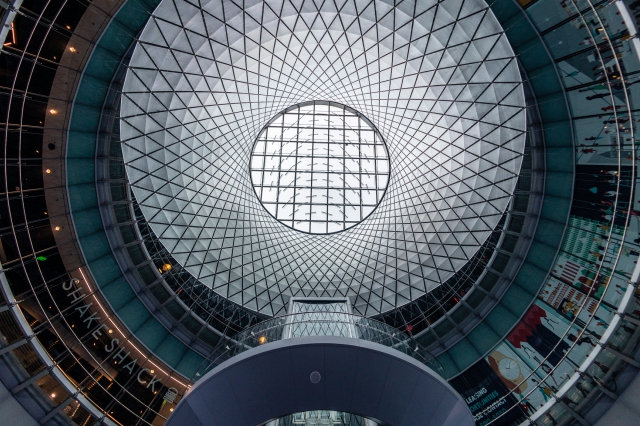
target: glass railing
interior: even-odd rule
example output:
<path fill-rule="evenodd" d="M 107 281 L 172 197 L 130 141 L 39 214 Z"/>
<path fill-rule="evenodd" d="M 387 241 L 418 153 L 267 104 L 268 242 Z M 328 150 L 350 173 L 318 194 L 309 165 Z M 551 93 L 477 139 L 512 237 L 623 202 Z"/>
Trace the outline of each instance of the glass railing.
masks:
<path fill-rule="evenodd" d="M 285 339 L 313 336 L 338 336 L 359 339 L 379 344 L 396 350 L 412 357 L 443 376 L 443 368 L 435 358 L 421 345 L 410 336 L 384 323 L 368 318 L 343 312 L 322 312 L 322 315 L 313 315 L 306 312 L 280 316 L 267 320 L 248 328 L 222 344 L 206 362 L 200 370 L 201 374 L 229 359 L 248 350 L 268 343 Z"/>

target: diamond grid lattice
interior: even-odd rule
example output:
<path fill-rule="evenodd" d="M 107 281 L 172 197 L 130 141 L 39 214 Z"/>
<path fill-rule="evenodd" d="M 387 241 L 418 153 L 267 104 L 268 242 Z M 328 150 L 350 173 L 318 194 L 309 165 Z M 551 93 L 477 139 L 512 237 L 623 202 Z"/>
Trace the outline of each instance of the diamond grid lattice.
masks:
<path fill-rule="evenodd" d="M 404 1 L 394 6 L 384 1 L 257 1 L 249 2 L 164 0 L 153 13 L 136 46 L 124 84 L 121 113 L 121 134 L 128 177 L 144 215 L 161 242 L 188 271 L 219 294 L 250 309 L 271 315 L 282 313 L 290 296 L 351 298 L 356 313 L 374 315 L 402 305 L 432 290 L 461 268 L 487 238 L 511 200 L 524 150 L 525 104 L 521 78 L 513 52 L 495 17 L 482 0 Z M 313 101 L 339 102 L 365 115 L 386 140 L 392 171 L 385 196 L 372 214 L 349 230 L 327 235 L 304 234 L 279 223 L 261 204 L 252 187 L 249 164 L 253 143 L 263 127 L 280 112 L 293 105 Z"/>

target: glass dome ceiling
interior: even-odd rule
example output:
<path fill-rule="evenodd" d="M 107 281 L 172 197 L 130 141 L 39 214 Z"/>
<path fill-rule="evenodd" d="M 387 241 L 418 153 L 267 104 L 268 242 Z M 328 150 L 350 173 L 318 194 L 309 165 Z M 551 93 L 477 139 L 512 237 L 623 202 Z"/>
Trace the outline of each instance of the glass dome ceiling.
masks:
<path fill-rule="evenodd" d="M 191 274 L 218 293 L 250 309 L 270 315 L 281 313 L 290 296 L 350 296 L 356 312 L 371 316 L 400 306 L 434 289 L 462 267 L 488 237 L 511 200 L 524 149 L 525 103 L 517 61 L 497 20 L 483 1 L 449 2 L 424 1 L 411 7 L 352 1 L 337 4 L 325 2 L 319 10 L 313 2 L 303 2 L 299 11 L 289 3 L 283 6 L 260 2 L 241 11 L 231 3 L 203 2 L 199 8 L 183 0 L 162 1 L 147 24 L 133 54 L 123 90 L 121 118 L 123 151 L 130 183 L 147 221 L 166 248 Z M 387 143 L 391 173 L 387 191 L 376 210 L 359 224 L 337 234 L 315 235 L 299 232 L 281 223 L 265 210 L 252 186 L 249 163 L 255 139 L 272 118 L 286 108 L 312 100 L 342 103 L 368 117 Z"/>
<path fill-rule="evenodd" d="M 353 227 L 371 214 L 383 197 L 389 178 L 389 160 L 386 147 L 380 135 L 367 119 L 351 109 L 337 103 L 313 102 L 294 106 L 277 115 L 260 133 L 253 149 L 251 161 L 251 179 L 257 195 L 267 210 L 282 223 L 295 229 L 316 234 L 337 232 Z"/>

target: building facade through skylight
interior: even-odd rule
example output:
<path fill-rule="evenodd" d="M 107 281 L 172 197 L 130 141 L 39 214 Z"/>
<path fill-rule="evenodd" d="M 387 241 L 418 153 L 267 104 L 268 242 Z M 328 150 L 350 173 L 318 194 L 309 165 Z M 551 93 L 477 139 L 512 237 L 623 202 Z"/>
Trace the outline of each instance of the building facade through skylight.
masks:
<path fill-rule="evenodd" d="M 368 120 L 348 107 L 336 103 L 313 102 L 294 106 L 279 114 L 262 130 L 253 149 L 251 167 L 252 183 L 258 197 L 268 211 L 282 223 L 295 229 L 316 234 L 336 232 L 350 228 L 369 216 L 383 197 L 389 178 L 389 160 L 386 148 L 381 136 Z"/>

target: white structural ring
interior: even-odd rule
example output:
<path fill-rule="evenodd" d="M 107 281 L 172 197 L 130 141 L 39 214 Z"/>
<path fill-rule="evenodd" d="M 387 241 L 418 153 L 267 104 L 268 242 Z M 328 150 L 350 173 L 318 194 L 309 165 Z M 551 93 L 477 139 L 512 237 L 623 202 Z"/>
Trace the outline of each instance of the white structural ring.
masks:
<path fill-rule="evenodd" d="M 282 313 L 290 296 L 348 296 L 359 314 L 372 315 L 398 307 L 434 289 L 462 267 L 488 237 L 508 205 L 515 186 L 524 150 L 525 102 L 517 61 L 497 20 L 483 0 L 405 1 L 394 7 L 390 1 L 248 1 L 242 9 L 230 0 L 205 1 L 163 0 L 139 37 L 124 84 L 121 113 L 121 135 L 129 182 L 145 216 L 157 236 L 181 265 L 214 291 L 250 309 L 268 314 Z M 345 231 L 327 235 L 311 235 L 283 226 L 264 209 L 252 188 L 249 167 L 252 145 L 267 121 L 286 108 L 307 101 L 334 101 L 348 106 L 365 115 L 383 135 L 388 147 L 392 172 L 386 194 L 374 212 L 362 222 Z"/>

